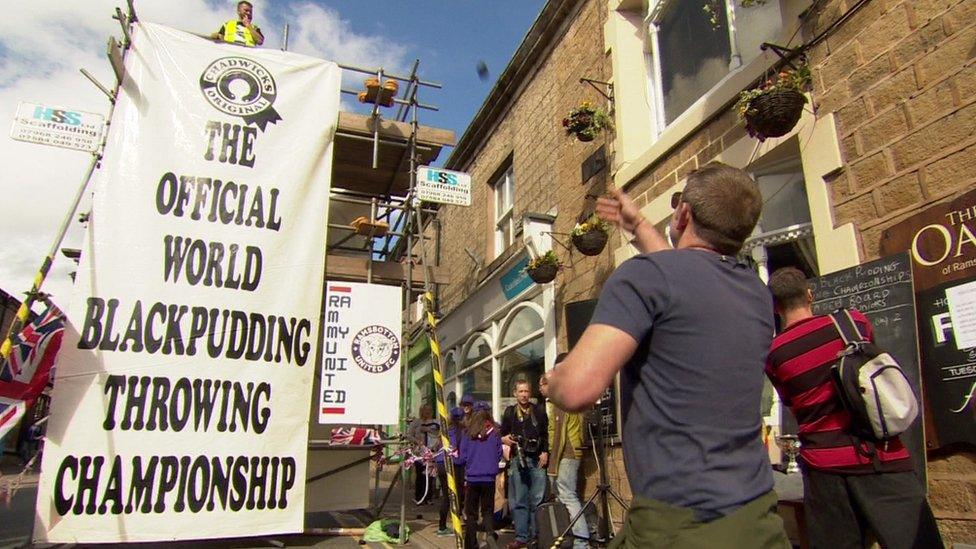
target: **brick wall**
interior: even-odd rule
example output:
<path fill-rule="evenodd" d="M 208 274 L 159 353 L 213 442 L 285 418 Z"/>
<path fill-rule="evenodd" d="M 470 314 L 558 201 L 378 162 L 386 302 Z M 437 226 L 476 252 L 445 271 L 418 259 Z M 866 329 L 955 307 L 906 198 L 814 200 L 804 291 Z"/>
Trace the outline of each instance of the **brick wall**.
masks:
<path fill-rule="evenodd" d="M 609 62 L 602 50 L 602 31 L 606 16 L 605 1 L 587 0 L 531 80 L 514 100 L 485 144 L 476 154 L 467 170 L 472 176 L 472 206 L 466 208 L 450 206 L 443 208 L 440 218 L 443 225 L 442 264 L 452 267 L 451 283 L 441 290 L 441 310 L 447 314 L 468 296 L 488 271 L 477 269 L 465 251 L 466 246 L 486 266 L 493 262 L 493 197 L 490 186 L 492 179 L 510 158 L 513 166 L 515 182 L 514 211 L 518 223 L 525 212 L 545 213 L 555 206 L 558 214 L 552 231 L 563 233 L 571 232 L 578 215 L 594 203 L 584 195 L 605 188 L 607 175 L 606 169 L 585 184 L 581 183 L 581 163 L 604 143 L 603 136 L 590 143 L 581 143 L 566 135 L 560 120 L 584 99 L 600 106 L 606 102 L 595 89 L 578 81 L 582 77 L 605 81 L 611 79 Z M 613 267 L 609 250 L 592 259 L 554 244 L 554 249 L 567 267 L 556 280 L 558 322 L 560 326 L 560 348 L 565 348 L 565 329 L 563 325 L 562 306 L 567 302 L 594 297 Z M 510 253 L 522 248 L 518 238 Z M 568 244 L 568 236 L 555 235 L 563 242 Z"/>
<path fill-rule="evenodd" d="M 859 234 L 863 260 L 878 258 L 881 231 L 931 204 L 957 195 L 976 184 L 976 39 L 976 0 L 871 0 L 836 32 L 810 51 L 818 116 L 835 113 L 845 168 L 829 185 L 837 225 L 853 222 Z M 818 33 L 854 2 L 834 0 L 812 18 L 809 30 Z"/>
<path fill-rule="evenodd" d="M 828 38 L 809 53 L 813 70 L 818 117 L 835 113 L 845 169 L 829 183 L 835 225 L 852 222 L 857 230 L 864 262 L 879 257 L 880 232 L 934 203 L 956 197 L 976 185 L 976 0 L 873 0 Z M 976 453 L 950 452 L 928 457 L 930 501 L 947 543 L 976 541 Z M 835 0 L 814 16 L 808 29 L 818 33 L 853 3 Z"/>
<path fill-rule="evenodd" d="M 834 113 L 844 166 L 828 180 L 835 225 L 855 224 L 863 262 L 878 257 L 880 232 L 933 203 L 950 199 L 973 187 L 976 178 L 976 0 L 871 0 L 809 53 L 814 79 L 813 97 L 818 119 Z M 444 226 L 441 263 L 452 266 L 452 283 L 443 289 L 441 307 L 447 313 L 465 299 L 485 273 L 476 270 L 464 250 L 465 245 L 485 264 L 492 263 L 492 196 L 488 185 L 493 174 L 511 157 L 516 179 L 515 211 L 518 219 L 524 211 L 546 212 L 555 205 L 559 212 L 554 231 L 568 234 L 580 212 L 593 205 L 583 197 L 588 192 L 600 192 L 607 183 L 605 172 L 586 185 L 580 185 L 580 163 L 603 143 L 602 137 L 587 145 L 566 137 L 558 121 L 576 104 L 585 98 L 600 104 L 602 98 L 590 87 L 577 83 L 581 76 L 608 81 L 611 68 L 600 47 L 606 2 L 589 0 L 483 147 L 468 169 L 473 175 L 473 204 L 470 208 L 446 207 L 440 216 Z M 746 134 L 731 109 L 710 120 L 627 185 L 641 207 Z M 976 541 L 976 453 L 952 452 L 929 457 L 930 499 L 947 543 Z M 593 297 L 613 267 L 609 252 L 591 259 L 554 247 L 568 268 L 557 278 L 558 312 L 566 302 Z M 807 37 L 818 34 L 855 4 L 857 0 L 827 0 L 807 19 Z M 618 454 L 614 453 L 614 488 L 627 492 Z M 565 347 L 565 330 L 560 317 L 560 347 Z M 592 487 L 594 471 L 587 471 L 587 485 Z"/>

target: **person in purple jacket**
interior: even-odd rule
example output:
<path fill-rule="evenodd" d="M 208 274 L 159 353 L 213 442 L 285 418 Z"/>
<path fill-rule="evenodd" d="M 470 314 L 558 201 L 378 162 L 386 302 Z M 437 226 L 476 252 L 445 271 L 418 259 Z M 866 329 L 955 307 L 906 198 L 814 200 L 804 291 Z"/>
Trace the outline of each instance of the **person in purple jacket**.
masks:
<path fill-rule="evenodd" d="M 448 429 L 448 433 L 454 471 L 455 484 L 458 489 L 458 502 L 460 509 L 463 509 L 464 501 L 463 497 L 464 463 L 459 454 L 460 441 L 464 437 L 462 422 L 464 418 L 464 411 L 459 406 L 450 410 L 450 423 Z M 438 481 L 441 485 L 441 501 L 439 513 L 439 527 L 435 535 L 442 536 L 452 536 L 453 532 L 447 526 L 447 520 L 450 504 L 450 500 L 445 461 L 445 452 L 439 452 L 434 458 L 437 465 Z"/>
<path fill-rule="evenodd" d="M 495 484 L 495 478 L 499 470 L 499 462 L 502 457 L 501 441 L 497 427 L 492 418 L 490 410 L 479 409 L 473 412 L 468 423 L 467 437 L 462 438 L 460 453 L 465 466 L 465 479 L 467 492 L 465 499 L 465 549 L 477 549 L 478 545 L 476 534 L 480 510 L 482 525 L 486 535 L 496 539 L 493 522 L 493 515 Z"/>

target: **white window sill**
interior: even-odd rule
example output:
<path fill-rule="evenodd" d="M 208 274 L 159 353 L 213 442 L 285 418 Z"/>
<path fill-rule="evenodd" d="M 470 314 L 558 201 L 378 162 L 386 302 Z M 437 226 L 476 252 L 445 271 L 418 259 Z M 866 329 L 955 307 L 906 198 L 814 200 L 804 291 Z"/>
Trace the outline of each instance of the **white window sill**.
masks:
<path fill-rule="evenodd" d="M 650 166 L 662 159 L 677 146 L 705 124 L 717 114 L 729 108 L 740 92 L 762 76 L 778 59 L 773 52 L 760 56 L 727 76 L 671 123 L 649 147 L 630 162 L 619 167 L 614 175 L 615 186 L 624 188 L 637 178 Z"/>

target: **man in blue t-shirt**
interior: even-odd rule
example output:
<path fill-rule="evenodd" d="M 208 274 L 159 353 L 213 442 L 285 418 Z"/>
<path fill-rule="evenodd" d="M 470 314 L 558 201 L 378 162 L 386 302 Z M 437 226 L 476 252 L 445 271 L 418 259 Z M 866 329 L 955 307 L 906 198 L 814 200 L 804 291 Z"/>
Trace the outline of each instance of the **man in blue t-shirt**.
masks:
<path fill-rule="evenodd" d="M 656 231 L 622 190 L 598 202 L 597 213 L 634 235 L 636 247 L 643 253 L 621 264 L 605 284 L 590 324 L 568 357 L 554 369 L 549 382 L 550 398 L 563 409 L 580 411 L 595 402 L 619 371 L 621 378 L 624 463 L 634 496 L 623 530 L 615 538 L 613 547 L 665 547 L 782 548 L 790 546 L 777 513 L 770 463 L 760 439 L 760 402 L 764 378 L 763 367 L 774 330 L 772 298 L 754 271 L 735 257 L 758 221 L 763 201 L 758 186 L 744 171 L 715 162 L 691 173 L 681 194 L 674 197 L 670 232 L 675 249 Z"/>

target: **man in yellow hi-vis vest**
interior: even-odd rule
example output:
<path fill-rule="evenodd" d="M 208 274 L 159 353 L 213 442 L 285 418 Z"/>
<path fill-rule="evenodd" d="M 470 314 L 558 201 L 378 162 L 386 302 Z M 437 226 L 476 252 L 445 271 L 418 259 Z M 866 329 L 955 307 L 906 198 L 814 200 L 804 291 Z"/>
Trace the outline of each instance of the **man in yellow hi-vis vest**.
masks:
<path fill-rule="evenodd" d="M 237 3 L 237 9 L 238 19 L 228 21 L 216 32 L 211 35 L 211 39 L 234 43 L 250 47 L 263 45 L 264 39 L 261 29 L 252 23 L 253 6 L 250 2 L 243 0 Z"/>

